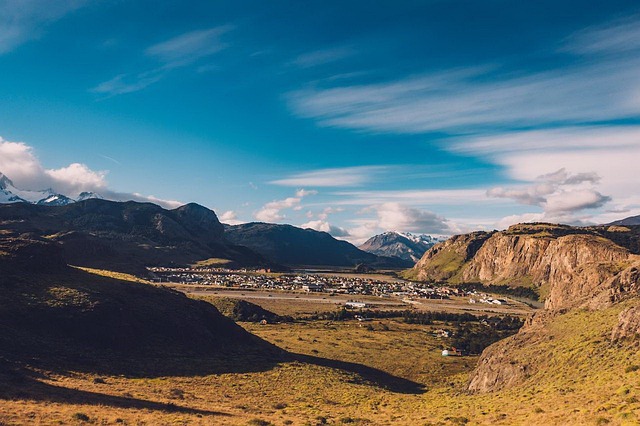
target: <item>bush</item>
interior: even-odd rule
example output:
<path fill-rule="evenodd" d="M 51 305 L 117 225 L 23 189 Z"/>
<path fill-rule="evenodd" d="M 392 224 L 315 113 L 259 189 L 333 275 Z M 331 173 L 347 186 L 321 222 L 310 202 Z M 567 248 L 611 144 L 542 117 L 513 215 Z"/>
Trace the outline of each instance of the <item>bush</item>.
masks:
<path fill-rule="evenodd" d="M 74 413 L 72 417 L 76 420 L 87 422 L 90 420 L 89 416 L 84 413 L 78 412 L 76 413 Z"/>

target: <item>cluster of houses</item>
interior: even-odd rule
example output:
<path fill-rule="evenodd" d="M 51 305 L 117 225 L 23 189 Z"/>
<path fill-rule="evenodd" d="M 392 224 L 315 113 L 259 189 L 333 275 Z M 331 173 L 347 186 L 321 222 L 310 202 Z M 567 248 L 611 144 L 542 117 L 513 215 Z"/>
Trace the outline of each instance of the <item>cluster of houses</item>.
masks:
<path fill-rule="evenodd" d="M 275 274 L 252 270 L 233 270 L 220 267 L 200 268 L 185 268 L 151 267 L 148 270 L 151 280 L 161 283 L 178 284 L 186 284 L 254 289 L 293 291 L 303 291 L 313 293 L 321 293 L 355 295 L 368 295 L 382 297 L 396 297 L 411 304 L 420 299 L 448 299 L 452 297 L 470 297 L 469 303 L 477 303 L 506 304 L 505 300 L 492 298 L 491 296 L 473 291 L 465 291 L 460 288 L 397 280 L 382 280 L 365 276 L 351 275 L 332 275 L 309 272 L 303 272 L 292 274 Z"/>
<path fill-rule="evenodd" d="M 469 304 L 481 303 L 498 305 L 502 305 L 507 304 L 507 301 L 503 299 L 497 299 L 485 294 L 483 294 L 476 298 L 471 297 L 469 300 Z"/>
<path fill-rule="evenodd" d="M 307 273 L 289 274 L 277 274 L 261 273 L 257 271 L 231 270 L 220 268 L 195 269 L 185 268 L 149 267 L 148 270 L 151 280 L 159 283 L 205 285 L 228 287 L 275 290 L 317 292 L 340 294 L 367 295 L 386 297 L 399 294 L 411 290 L 405 282 L 392 282 L 371 278 L 355 276 L 333 276 L 322 274 Z"/>

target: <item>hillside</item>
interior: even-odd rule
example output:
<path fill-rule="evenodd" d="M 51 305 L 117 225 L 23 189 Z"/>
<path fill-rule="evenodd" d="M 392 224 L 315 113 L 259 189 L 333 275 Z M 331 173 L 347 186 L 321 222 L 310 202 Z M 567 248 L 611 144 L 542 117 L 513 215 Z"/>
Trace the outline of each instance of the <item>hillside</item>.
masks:
<path fill-rule="evenodd" d="M 362 251 L 346 241 L 337 240 L 327 233 L 308 229 L 304 229 L 288 225 L 282 225 L 262 223 L 249 223 L 225 227 L 225 237 L 235 244 L 245 246 L 251 249 L 274 262 L 291 266 L 333 266 L 352 267 L 358 264 L 365 264 L 378 268 L 401 268 L 410 266 L 411 262 L 395 258 L 386 258 Z"/>
<path fill-rule="evenodd" d="M 385 232 L 385 233 L 373 236 L 357 248 L 361 250 L 381 256 L 392 257 L 396 257 L 414 263 L 420 259 L 428 249 L 432 247 L 438 240 L 427 235 L 420 235 L 406 234 L 395 232 Z"/>
<path fill-rule="evenodd" d="M 447 281 L 451 283 L 474 282 L 535 288 L 545 300 L 545 309 L 532 317 L 518 333 L 485 349 L 467 385 L 471 392 L 487 393 L 505 389 L 519 389 L 553 385 L 548 378 L 554 377 L 555 386 L 571 388 L 576 371 L 584 372 L 581 381 L 595 385 L 598 375 L 594 372 L 593 357 L 610 360 L 611 364 L 623 369 L 630 358 L 637 361 L 634 348 L 638 343 L 640 335 L 640 256 L 637 249 L 638 228 L 620 226 L 579 228 L 562 225 L 542 224 L 521 224 L 500 232 L 480 232 L 457 236 L 432 248 L 408 274 L 421 279 Z M 589 386 L 578 390 L 588 392 Z"/>
<path fill-rule="evenodd" d="M 239 247 L 228 242 L 224 237 L 224 228 L 213 211 L 196 204 L 188 204 L 173 210 L 167 210 L 150 203 L 127 202 L 123 203 L 97 199 L 88 200 L 57 207 L 18 203 L 0 205 L 0 230 L 43 238 L 60 243 L 64 257 L 68 264 L 114 270 L 140 272 L 145 266 L 160 265 L 185 265 L 211 258 L 222 258 L 231 260 L 240 265 L 254 265 L 267 263 L 263 258 L 245 247 Z"/>
<path fill-rule="evenodd" d="M 628 217 L 627 218 L 612 222 L 608 225 L 630 226 L 635 226 L 640 225 L 640 215 L 636 216 Z"/>
<path fill-rule="evenodd" d="M 151 285 L 98 276 L 65 265 L 58 244 L 49 241 L 4 235 L 0 241 L 0 361 L 16 362 L 60 370 L 68 369 L 108 373 L 152 374 L 176 373 L 182 369 L 172 359 L 188 357 L 212 361 L 206 368 L 223 370 L 232 366 L 227 358 L 239 353 L 254 354 L 267 360 L 279 353 L 275 348 L 248 333 L 220 313 L 211 304 L 190 299 L 180 293 Z M 185 365 L 187 370 L 193 366 Z"/>
<path fill-rule="evenodd" d="M 477 232 L 453 237 L 429 250 L 413 268 L 406 272 L 406 276 L 413 279 L 429 281 L 442 281 L 452 283 L 477 283 L 528 287 L 537 291 L 550 307 L 560 307 L 566 303 L 585 300 L 591 296 L 593 288 L 610 279 L 623 275 L 639 251 L 640 227 L 592 227 L 584 228 L 547 224 L 523 224 L 511 226 L 508 230 L 499 232 Z M 575 284 L 570 288 L 566 286 L 569 281 Z"/>

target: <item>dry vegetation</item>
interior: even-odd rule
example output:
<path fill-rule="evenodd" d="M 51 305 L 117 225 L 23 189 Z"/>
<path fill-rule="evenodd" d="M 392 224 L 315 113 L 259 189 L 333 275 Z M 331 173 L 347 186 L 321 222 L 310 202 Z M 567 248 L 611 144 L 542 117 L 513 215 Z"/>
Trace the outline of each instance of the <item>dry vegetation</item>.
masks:
<path fill-rule="evenodd" d="M 622 305 L 599 312 L 575 311 L 559 317 L 552 323 L 550 337 L 533 348 L 517 348 L 515 356 L 534 360 L 541 367 L 522 385 L 514 389 L 483 395 L 470 395 L 463 391 L 477 357 L 442 357 L 439 352 L 444 342 L 430 333 L 444 324 L 425 326 L 406 324 L 396 320 L 331 322 L 317 321 L 262 325 L 251 323 L 242 324 L 246 329 L 292 354 L 290 359 L 259 371 L 159 377 L 138 377 L 99 375 L 75 372 L 19 371 L 0 363 L 0 395 L 12 394 L 0 400 L 0 424 L 114 424 L 145 425 L 221 424 L 267 425 L 368 424 L 374 425 L 479 424 L 637 424 L 640 418 L 640 355 L 632 344 L 611 345 L 609 335 Z M 316 307 L 302 304 L 291 311 L 310 311 Z"/>

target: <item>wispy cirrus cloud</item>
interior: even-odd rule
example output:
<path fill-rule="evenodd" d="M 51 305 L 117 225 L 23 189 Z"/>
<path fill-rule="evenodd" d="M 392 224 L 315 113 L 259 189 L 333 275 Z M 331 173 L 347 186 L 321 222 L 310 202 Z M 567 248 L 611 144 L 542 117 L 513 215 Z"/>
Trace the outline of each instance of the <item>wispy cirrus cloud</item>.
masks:
<path fill-rule="evenodd" d="M 0 55 L 13 50 L 24 43 L 41 37 L 47 26 L 86 4 L 87 0 L 58 0 L 54 1 L 42 0 L 0 0 Z"/>
<path fill-rule="evenodd" d="M 168 68 L 174 68 L 188 65 L 200 59 L 214 54 L 229 46 L 221 40 L 221 36 L 232 30 L 234 26 L 228 25 L 224 25 L 218 27 L 188 32 L 149 47 L 145 50 L 145 54 L 156 59 L 161 62 Z"/>
<path fill-rule="evenodd" d="M 294 174 L 288 177 L 268 182 L 275 185 L 297 187 L 303 186 L 320 187 L 344 187 L 359 186 L 373 181 L 380 174 L 388 170 L 390 166 L 356 166 L 351 167 L 324 169 L 316 170 Z"/>
<path fill-rule="evenodd" d="M 636 71 L 640 65 L 638 57 L 601 63 L 516 75 L 487 67 L 478 67 L 429 73 L 383 83 L 326 87 L 309 87 L 287 94 L 288 103 L 293 112 L 300 117 L 315 119 L 319 125 L 373 132 L 409 133 L 444 132 L 452 134 L 476 133 L 525 127 L 588 122 L 640 116 L 640 104 L 636 95 L 640 92 L 640 75 Z"/>
<path fill-rule="evenodd" d="M 291 65 L 294 65 L 300 68 L 309 68 L 334 62 L 354 55 L 357 52 L 352 47 L 344 46 L 336 47 L 307 52 L 300 55 L 290 62 Z"/>
<path fill-rule="evenodd" d="M 354 191 L 341 191 L 334 194 L 343 198 L 335 202 L 336 205 L 363 205 L 382 204 L 386 202 L 390 202 L 409 203 L 415 205 L 432 205 L 436 204 L 453 205 L 463 205 L 470 202 L 479 203 L 483 202 L 488 203 L 494 202 L 487 195 L 485 189 L 479 188 L 456 188 L 452 189 L 429 189 L 423 190 L 419 189 L 409 190 L 376 190 Z"/>
<path fill-rule="evenodd" d="M 136 73 L 123 73 L 99 84 L 91 89 L 92 92 L 109 96 L 114 96 L 139 91 L 162 80 L 173 70 L 191 65 L 226 48 L 227 44 L 222 41 L 221 37 L 233 29 L 232 25 L 225 25 L 217 27 L 188 32 L 148 47 L 143 54 L 157 62 L 157 66 L 152 69 Z"/>
<path fill-rule="evenodd" d="M 441 132 L 457 135 L 461 134 L 506 131 L 528 127 L 553 126 L 640 117 L 640 57 L 635 54 L 640 48 L 640 15 L 576 32 L 561 43 L 562 47 L 550 52 L 558 64 L 539 71 L 530 68 L 513 69 L 495 64 L 462 68 L 436 70 L 392 80 L 367 84 L 311 84 L 305 88 L 290 92 L 287 96 L 288 105 L 297 116 L 316 120 L 319 125 L 371 132 L 412 133 Z M 571 55 L 580 55 L 579 61 Z"/>
<path fill-rule="evenodd" d="M 640 50 L 640 15 L 635 15 L 596 26 L 588 28 L 573 34 L 565 40 L 560 50 L 566 52 L 583 55 L 602 54 L 617 54 L 626 53 Z"/>

